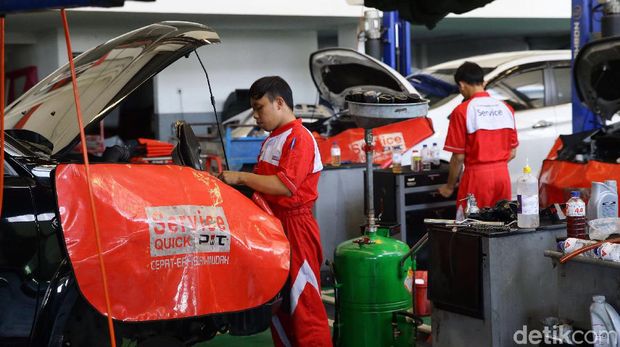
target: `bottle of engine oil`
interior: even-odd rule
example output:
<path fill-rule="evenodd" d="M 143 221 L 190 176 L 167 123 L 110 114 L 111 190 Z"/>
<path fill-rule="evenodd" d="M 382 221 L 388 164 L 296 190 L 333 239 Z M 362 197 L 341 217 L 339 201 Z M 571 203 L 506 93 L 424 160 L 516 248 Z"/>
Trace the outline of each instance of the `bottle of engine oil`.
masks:
<path fill-rule="evenodd" d="M 607 180 L 604 182 L 599 182 L 593 181 L 592 183 L 590 200 L 587 205 L 587 211 L 586 215 L 588 220 L 593 220 L 601 218 L 613 218 L 618 217 L 618 199 L 617 184 L 615 180 Z"/>

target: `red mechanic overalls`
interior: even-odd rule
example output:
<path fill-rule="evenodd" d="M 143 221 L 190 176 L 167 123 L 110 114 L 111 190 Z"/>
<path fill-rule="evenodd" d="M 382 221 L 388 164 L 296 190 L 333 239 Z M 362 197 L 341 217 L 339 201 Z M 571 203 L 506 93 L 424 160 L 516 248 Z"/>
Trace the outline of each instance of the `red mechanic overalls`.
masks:
<path fill-rule="evenodd" d="M 277 175 L 292 193 L 291 197 L 262 194 L 274 213 L 281 221 L 291 246 L 291 264 L 287 289 L 289 296 L 280 310 L 272 319 L 272 336 L 276 346 L 332 346 L 326 311 L 322 302 L 320 290 L 320 266 L 322 262 L 322 250 L 318 225 L 312 214 L 311 208 L 318 196 L 317 188 L 320 172 L 323 168 L 318 147 L 311 133 L 302 124 L 300 119 L 288 123 L 273 131 L 263 143 L 254 173 L 262 175 Z"/>
<path fill-rule="evenodd" d="M 444 149 L 452 153 L 465 154 L 465 168 L 459 186 L 457 197 L 457 206 L 466 206 L 466 201 L 461 201 L 470 193 L 474 193 L 479 207 L 492 207 L 499 201 L 503 199 L 511 200 L 511 183 L 508 168 L 508 163 L 512 149 L 518 147 L 518 142 L 513 109 L 508 105 L 489 96 L 488 92 L 479 92 L 456 107 L 450 116 L 449 127 Z"/>

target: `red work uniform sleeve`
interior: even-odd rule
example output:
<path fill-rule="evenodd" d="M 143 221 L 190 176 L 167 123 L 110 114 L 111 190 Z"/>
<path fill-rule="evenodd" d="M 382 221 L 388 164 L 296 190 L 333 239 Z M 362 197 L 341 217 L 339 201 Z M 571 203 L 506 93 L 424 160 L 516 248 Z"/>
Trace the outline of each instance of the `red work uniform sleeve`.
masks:
<path fill-rule="evenodd" d="M 450 115 L 449 125 L 446 139 L 444 147 L 444 150 L 454 153 L 459 154 L 464 154 L 465 152 L 467 132 L 466 123 L 466 118 L 464 114 L 460 112 L 460 108 L 457 107 Z"/>
<path fill-rule="evenodd" d="M 312 171 L 314 160 L 314 145 L 310 134 L 296 134 L 292 133 L 283 146 L 282 153 L 277 173 L 278 177 L 289 190 L 293 195 L 306 178 Z"/>

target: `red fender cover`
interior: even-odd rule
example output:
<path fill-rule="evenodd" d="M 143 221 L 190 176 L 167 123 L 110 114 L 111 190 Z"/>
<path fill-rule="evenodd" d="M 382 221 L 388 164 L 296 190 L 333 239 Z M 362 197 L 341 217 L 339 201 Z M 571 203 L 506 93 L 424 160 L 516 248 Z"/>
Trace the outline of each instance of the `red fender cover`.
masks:
<path fill-rule="evenodd" d="M 238 311 L 259 306 L 276 296 L 285 283 L 289 268 L 289 244 L 278 219 L 266 213 L 249 199 L 209 174 L 186 167 L 166 165 L 95 164 L 90 167 L 100 230 L 103 257 L 106 268 L 113 319 L 125 321 L 144 321 L 179 318 Z M 58 165 L 55 176 L 60 218 L 67 250 L 82 294 L 101 314 L 107 314 L 88 195 L 84 165 Z"/>
<path fill-rule="evenodd" d="M 434 134 L 431 118 L 419 117 L 383 126 L 373 129 L 373 134 L 375 141 L 375 147 L 373 155 L 373 163 L 381 165 L 391 160 L 393 147 L 398 146 L 404 151 L 414 146 Z M 334 136 L 327 138 L 316 138 L 323 163 L 331 163 L 331 147 L 333 142 L 337 142 L 341 150 L 341 162 L 362 163 L 366 160 L 365 153 L 363 149 L 365 144 L 364 137 L 364 129 L 360 128 L 352 128 L 344 131 Z"/>
<path fill-rule="evenodd" d="M 620 183 L 620 165 L 595 161 L 590 161 L 586 163 L 578 163 L 556 160 L 547 159 L 543 161 L 539 182 L 539 193 L 541 201 L 541 206 L 546 207 L 554 203 L 565 203 L 570 197 L 571 190 L 579 190 L 586 193 L 583 197 L 586 202 L 589 198 L 589 193 L 592 181 L 597 181 L 601 182 L 605 180 L 612 179 Z"/>

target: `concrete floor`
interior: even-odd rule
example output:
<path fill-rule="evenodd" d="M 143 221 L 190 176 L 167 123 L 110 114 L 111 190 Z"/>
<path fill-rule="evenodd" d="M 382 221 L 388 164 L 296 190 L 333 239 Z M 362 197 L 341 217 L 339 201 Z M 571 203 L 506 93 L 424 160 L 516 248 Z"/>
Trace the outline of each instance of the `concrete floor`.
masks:
<path fill-rule="evenodd" d="M 217 336 L 212 340 L 195 346 L 197 347 L 227 347 L 231 346 L 240 347 L 269 347 L 273 346 L 270 329 L 257 335 L 249 336 L 231 336 L 227 334 Z M 334 314 L 333 297 L 333 291 L 329 288 L 322 288 L 323 299 L 331 326 Z M 427 341 L 428 334 L 419 333 L 418 335 L 419 341 L 416 346 L 419 347 L 428 347 L 432 345 Z M 425 325 L 430 326 L 430 317 L 424 317 L 423 320 Z"/>
<path fill-rule="evenodd" d="M 249 346 L 254 347 L 264 347 L 273 346 L 270 330 L 264 332 L 257 335 L 240 337 L 235 336 L 231 336 L 227 334 L 221 335 L 216 336 L 213 340 L 203 343 L 195 346 L 197 347 L 228 347 L 232 346 L 241 347 Z"/>

